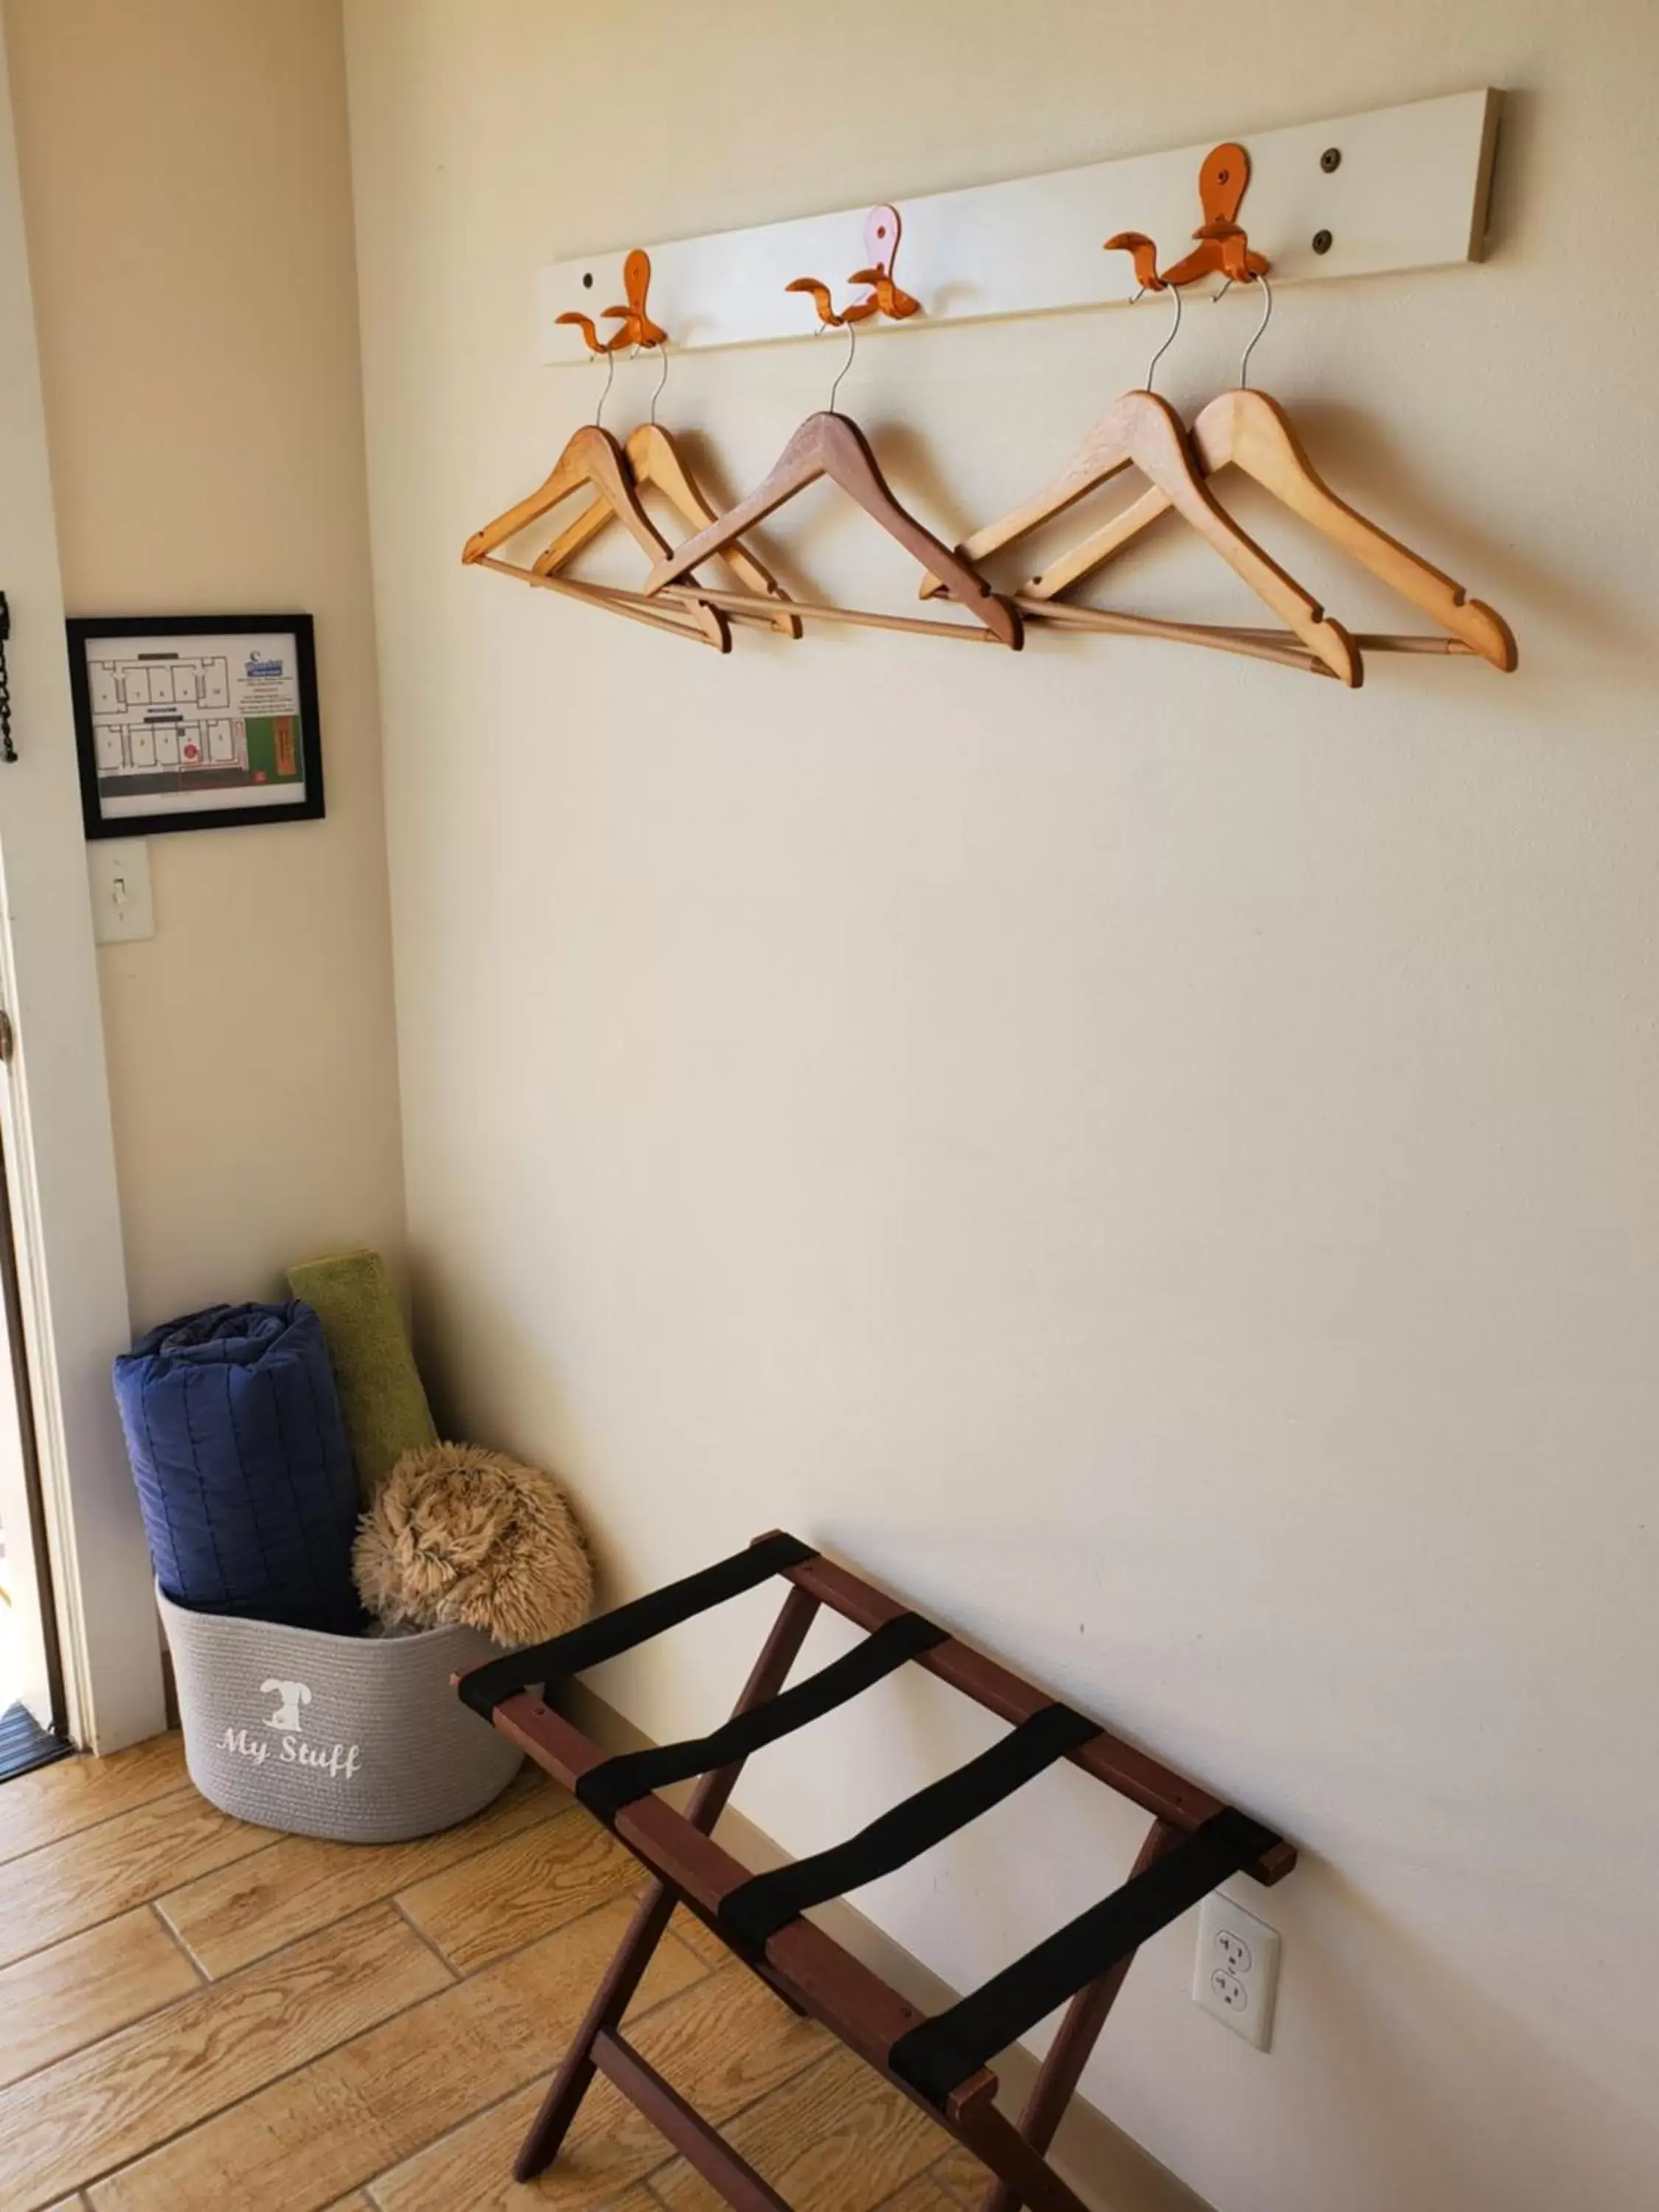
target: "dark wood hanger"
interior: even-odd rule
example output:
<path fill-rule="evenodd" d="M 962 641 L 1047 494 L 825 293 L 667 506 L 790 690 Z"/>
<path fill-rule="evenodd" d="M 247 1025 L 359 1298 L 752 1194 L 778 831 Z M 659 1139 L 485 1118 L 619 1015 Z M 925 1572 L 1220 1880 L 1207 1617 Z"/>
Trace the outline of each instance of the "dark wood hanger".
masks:
<path fill-rule="evenodd" d="M 967 560 L 961 559 L 907 512 L 892 494 L 860 429 L 850 418 L 826 410 L 810 416 L 796 431 L 767 477 L 745 500 L 709 527 L 657 561 L 643 588 L 647 598 L 659 592 L 720 552 L 818 479 L 826 476 L 873 517 L 937 581 L 943 593 L 957 599 L 1000 642 L 1017 651 L 1024 642 L 1022 617 L 1008 601 L 996 594 Z M 948 626 L 911 620 L 905 626 L 935 629 Z M 797 602 L 797 612 L 812 612 L 807 602 Z"/>

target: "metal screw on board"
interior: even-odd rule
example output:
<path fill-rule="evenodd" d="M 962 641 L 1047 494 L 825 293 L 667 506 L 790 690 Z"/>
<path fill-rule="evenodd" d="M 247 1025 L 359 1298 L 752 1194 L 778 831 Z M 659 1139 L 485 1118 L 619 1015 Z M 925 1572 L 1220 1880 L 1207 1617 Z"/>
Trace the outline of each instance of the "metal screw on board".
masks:
<path fill-rule="evenodd" d="M 1314 234 L 1311 242 L 1312 250 L 1316 254 L 1323 255 L 1330 250 L 1334 241 L 1332 233 L 1328 229 L 1322 228 Z"/>
<path fill-rule="evenodd" d="M 1341 150 L 1334 146 L 1324 149 L 1320 158 L 1321 169 L 1327 173 L 1334 173 L 1340 165 L 1342 159 Z"/>

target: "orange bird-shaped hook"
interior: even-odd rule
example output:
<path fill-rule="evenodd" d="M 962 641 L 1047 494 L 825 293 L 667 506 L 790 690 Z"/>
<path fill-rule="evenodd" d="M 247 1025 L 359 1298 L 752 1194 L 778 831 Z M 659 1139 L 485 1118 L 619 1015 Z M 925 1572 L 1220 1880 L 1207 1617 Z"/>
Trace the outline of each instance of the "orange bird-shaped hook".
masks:
<path fill-rule="evenodd" d="M 652 270 L 648 255 L 641 249 L 633 249 L 625 258 L 623 272 L 626 304 L 608 307 L 602 312 L 604 319 L 621 319 L 621 327 L 614 333 L 600 337 L 591 318 L 579 312 L 568 311 L 556 317 L 557 323 L 579 326 L 591 351 L 596 354 L 613 353 L 623 348 L 658 346 L 667 343 L 669 333 L 648 317 L 647 301 Z"/>
<path fill-rule="evenodd" d="M 1220 274 L 1237 282 L 1269 271 L 1269 261 L 1249 248 L 1247 235 L 1236 220 L 1250 177 L 1250 160 L 1244 146 L 1230 141 L 1211 149 L 1200 167 L 1199 186 L 1205 222 L 1192 235 L 1199 242 L 1195 250 L 1161 273 L 1157 269 L 1158 250 L 1152 240 L 1138 232 L 1120 232 L 1106 241 L 1105 250 L 1130 252 L 1138 283 L 1144 290 L 1159 290 L 1169 285 L 1183 286 L 1210 274 Z"/>
<path fill-rule="evenodd" d="M 1164 280 L 1157 271 L 1157 248 L 1154 241 L 1144 234 L 1126 231 L 1115 234 L 1105 242 L 1104 251 L 1123 250 L 1131 252 L 1136 280 L 1143 290 L 1159 290 L 1164 288 Z"/>
<path fill-rule="evenodd" d="M 826 327 L 837 328 L 842 326 L 847 319 L 835 311 L 830 288 L 819 280 L 810 277 L 801 277 L 789 282 L 784 288 L 787 292 L 809 294 L 812 295 L 820 323 Z"/>
<path fill-rule="evenodd" d="M 623 336 L 629 344 L 642 347 L 659 345 L 667 342 L 668 333 L 647 315 L 647 302 L 652 271 L 648 255 L 642 249 L 635 249 L 626 256 L 623 272 L 626 305 L 609 307 L 603 312 L 606 319 L 623 318 Z"/>
<path fill-rule="evenodd" d="M 921 312 L 921 302 L 901 289 L 893 281 L 892 270 L 902 225 L 896 210 L 884 204 L 871 210 L 866 221 L 865 249 L 872 264 L 853 273 L 848 282 L 873 288 L 864 298 L 850 301 L 842 313 L 836 312 L 830 287 L 815 277 L 799 277 L 785 286 L 786 290 L 811 295 L 822 325 L 836 329 L 880 314 L 900 320 Z"/>
<path fill-rule="evenodd" d="M 848 319 L 878 313 L 894 319 L 905 319 L 921 311 L 921 302 L 898 288 L 893 279 L 893 270 L 902 232 L 902 220 L 896 208 L 884 205 L 872 210 L 866 222 L 866 251 L 872 265 L 854 272 L 848 281 L 873 287 L 872 295 L 848 308 Z"/>

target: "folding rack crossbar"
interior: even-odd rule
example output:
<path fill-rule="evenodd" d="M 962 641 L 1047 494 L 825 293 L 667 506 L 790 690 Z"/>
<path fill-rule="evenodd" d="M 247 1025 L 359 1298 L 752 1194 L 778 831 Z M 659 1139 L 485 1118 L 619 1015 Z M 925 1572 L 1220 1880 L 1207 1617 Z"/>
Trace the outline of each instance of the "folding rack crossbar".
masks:
<path fill-rule="evenodd" d="M 461 1698 L 513 1740 L 611 1828 L 654 1876 L 517 2157 L 514 2177 L 527 2181 L 555 2160 L 596 2071 L 602 2071 L 738 2212 L 790 2212 L 783 2200 L 622 2036 L 620 2024 L 677 1904 L 684 1903 L 799 2011 L 817 2020 L 975 2152 L 994 2176 L 982 2212 L 1086 2212 L 1045 2154 L 1138 1947 L 1237 1871 L 1274 1884 L 1297 1863 L 1290 1844 L 791 1536 L 774 1532 L 738 1554 L 550 1641 L 489 1662 L 455 1678 Z M 926 2018 L 804 1913 L 909 1862 L 1062 1757 L 1152 1814 L 1153 1820 L 1126 1883 L 943 2014 Z M 752 1875 L 711 1838 L 747 1756 L 820 1717 L 912 1660 L 1011 1725 L 992 1748 L 896 1807 L 847 1842 L 768 1874 Z M 705 1738 L 611 1756 L 545 1702 L 552 1686 L 775 1576 L 793 1585 L 729 1721 Z M 1067 2008 L 1018 2124 L 998 2109 L 989 2061 L 1063 2003 Z M 783 1686 L 821 1605 L 866 1632 L 860 1645 L 788 1689 Z M 684 1814 L 653 1793 L 700 1777 Z"/>

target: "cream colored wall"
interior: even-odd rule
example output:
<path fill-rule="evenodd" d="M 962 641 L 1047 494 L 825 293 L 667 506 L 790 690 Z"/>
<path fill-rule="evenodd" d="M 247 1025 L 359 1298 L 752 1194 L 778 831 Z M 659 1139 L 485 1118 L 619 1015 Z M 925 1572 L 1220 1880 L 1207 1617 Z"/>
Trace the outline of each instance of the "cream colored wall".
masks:
<path fill-rule="evenodd" d="M 157 936 L 99 955 L 131 1310 L 137 1328 L 211 1299 L 270 1295 L 288 1260 L 346 1239 L 401 1249 L 402 1190 L 341 22 L 337 0 L 7 0 L 6 18 L 67 606 L 81 614 L 310 610 L 316 617 L 328 808 L 324 823 L 159 837 L 149 842 Z"/>
<path fill-rule="evenodd" d="M 1261 2057 L 1189 2004 L 1190 1923 L 1153 1944 L 1089 2079 L 1091 2094 L 1224 2212 L 1645 2209 L 1659 2177 L 1652 1703 L 1659 1651 L 1651 1332 L 1659 1225 L 1654 426 L 1659 296 L 1630 270 L 1626 225 L 1650 195 L 1654 10 L 1410 0 L 1376 10 L 854 0 L 836 8 L 350 0 L 347 9 L 412 1247 L 426 1352 L 458 1424 L 568 1471 L 620 1595 L 782 1524 L 836 1547 L 1294 1833 L 1308 1863 L 1262 1905 L 1287 1937 L 1278 2045 Z M 1036 641 L 1022 659 L 861 633 L 741 642 L 730 662 L 459 567 L 463 537 L 537 481 L 595 397 L 597 379 L 532 365 L 531 274 L 561 254 L 878 199 L 1491 83 L 1510 91 L 1489 265 L 1285 293 L 1255 363 L 1340 485 L 1512 617 L 1522 669 L 1382 663 L 1357 696 L 1275 670 L 1143 645 Z M 1108 398 L 1140 377 L 1160 309 L 872 340 L 842 393 L 906 493 L 953 532 L 1002 510 L 1057 466 Z M 961 1985 L 1101 1892 L 1134 1832 L 1060 1780 L 936 1863 L 857 1900 Z M 975 1739 L 911 1686 L 836 1721 L 827 1767 L 779 1748 L 745 1780 L 743 1807 L 787 1844 L 825 1841 Z M 697 433 L 723 494 L 755 481 L 828 385 L 829 349 L 801 345 L 676 361 L 664 419 Z M 738 1680 L 753 1608 L 611 1674 L 605 1692 L 655 1735 L 708 1722 Z M 901 605 L 914 582 L 866 525 L 824 495 L 770 538 L 789 573 Z M 1224 617 L 1243 602 L 1201 550 L 1166 537 L 1120 574 L 1123 605 Z M 1252 305 L 1194 309 L 1168 386 L 1193 403 L 1230 376 Z M 1394 623 L 1392 605 L 1273 523 L 1274 538 L 1357 627 Z M 616 424 L 642 410 L 653 368 L 621 369 Z M 1014 1837 L 1038 1852 L 1041 1898 L 1015 1891 Z"/>

